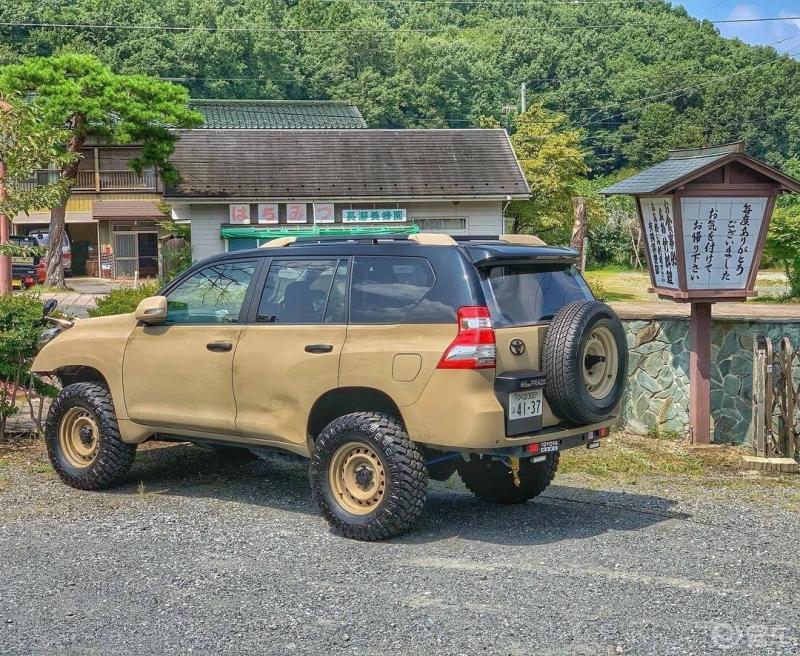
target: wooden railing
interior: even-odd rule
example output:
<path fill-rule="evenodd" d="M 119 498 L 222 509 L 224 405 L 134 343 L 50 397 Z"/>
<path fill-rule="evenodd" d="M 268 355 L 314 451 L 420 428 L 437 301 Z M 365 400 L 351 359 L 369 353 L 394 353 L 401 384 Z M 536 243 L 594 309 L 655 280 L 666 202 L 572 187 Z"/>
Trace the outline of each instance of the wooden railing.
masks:
<path fill-rule="evenodd" d="M 78 190 L 95 190 L 95 175 L 94 171 L 85 171 L 78 171 L 77 176 L 77 181 L 73 189 Z"/>
<path fill-rule="evenodd" d="M 144 170 L 140 175 L 129 169 L 123 170 L 101 170 L 98 177 L 93 170 L 85 170 L 77 172 L 77 180 L 72 190 L 83 191 L 138 190 L 157 190 L 157 177 L 154 170 Z M 35 186 L 55 182 L 58 178 L 58 171 L 52 170 L 41 170 L 36 172 L 33 179 L 23 184 L 23 187 L 29 189 Z"/>
<path fill-rule="evenodd" d="M 797 356 L 790 339 L 785 336 L 781 338 L 779 348 L 775 350 L 771 339 L 763 335 L 755 335 L 753 347 L 753 440 L 756 453 L 759 457 L 773 458 L 771 457 L 800 458 L 800 429 L 797 410 L 800 409 L 800 383 L 798 379 Z"/>
<path fill-rule="evenodd" d="M 101 170 L 99 174 L 100 178 L 100 190 L 116 190 L 139 189 L 156 190 L 156 179 L 155 172 L 151 170 L 145 170 L 140 174 L 128 169 L 123 170 Z"/>

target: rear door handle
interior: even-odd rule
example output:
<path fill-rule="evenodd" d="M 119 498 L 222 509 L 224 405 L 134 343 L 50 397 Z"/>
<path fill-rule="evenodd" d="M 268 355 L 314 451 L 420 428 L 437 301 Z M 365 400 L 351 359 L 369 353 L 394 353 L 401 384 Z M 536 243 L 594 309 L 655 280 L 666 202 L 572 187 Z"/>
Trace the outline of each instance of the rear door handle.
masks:
<path fill-rule="evenodd" d="M 207 348 L 209 351 L 220 352 L 227 352 L 232 350 L 233 346 L 232 342 L 224 341 L 215 341 L 207 343 Z"/>
<path fill-rule="evenodd" d="M 309 353 L 321 354 L 326 353 L 330 353 L 333 349 L 333 345 L 329 344 L 309 344 L 311 345 L 306 345 L 304 350 Z"/>

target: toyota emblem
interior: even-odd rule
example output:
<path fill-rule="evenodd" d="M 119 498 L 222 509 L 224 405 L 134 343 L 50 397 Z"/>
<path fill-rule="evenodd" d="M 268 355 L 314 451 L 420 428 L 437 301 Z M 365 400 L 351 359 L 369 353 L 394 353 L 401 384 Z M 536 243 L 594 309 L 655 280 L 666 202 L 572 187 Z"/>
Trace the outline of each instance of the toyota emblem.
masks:
<path fill-rule="evenodd" d="M 525 353 L 526 349 L 526 344 L 520 339 L 516 338 L 511 341 L 509 347 L 512 354 L 516 356 L 519 356 Z"/>

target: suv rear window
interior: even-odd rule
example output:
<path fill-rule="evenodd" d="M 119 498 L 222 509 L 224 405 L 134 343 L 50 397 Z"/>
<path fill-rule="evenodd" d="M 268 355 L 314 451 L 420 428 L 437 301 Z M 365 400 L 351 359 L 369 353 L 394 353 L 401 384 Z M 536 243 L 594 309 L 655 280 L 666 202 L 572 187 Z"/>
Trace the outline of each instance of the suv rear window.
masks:
<path fill-rule="evenodd" d="M 350 322 L 356 324 L 386 324 L 397 323 L 403 320 L 425 296 L 433 286 L 435 279 L 434 273 L 427 259 L 415 257 L 356 257 L 354 261 L 351 288 Z"/>
<path fill-rule="evenodd" d="M 531 324 L 550 320 L 565 305 L 573 301 L 585 299 L 592 300 L 593 296 L 587 284 L 574 268 L 561 265 L 512 265 L 508 266 L 496 266 L 481 270 L 482 283 L 494 325 L 499 327 Z"/>

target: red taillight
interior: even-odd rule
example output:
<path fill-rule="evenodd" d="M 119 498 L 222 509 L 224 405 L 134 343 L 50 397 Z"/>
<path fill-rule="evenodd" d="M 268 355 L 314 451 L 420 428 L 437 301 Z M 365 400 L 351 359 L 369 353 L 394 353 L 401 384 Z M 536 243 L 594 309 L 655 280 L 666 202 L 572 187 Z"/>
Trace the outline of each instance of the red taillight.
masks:
<path fill-rule="evenodd" d="M 458 334 L 441 358 L 438 368 L 451 369 L 473 369 L 496 368 L 496 341 L 488 308 L 484 307 L 469 306 L 459 308 L 457 313 L 458 325 Z"/>
<path fill-rule="evenodd" d="M 605 438 L 609 436 L 610 434 L 610 428 L 608 427 L 604 427 L 597 430 L 597 437 L 600 438 Z"/>
<path fill-rule="evenodd" d="M 539 453 L 540 448 L 540 444 L 536 443 L 532 443 L 527 445 L 527 451 L 530 453 L 535 454 Z"/>

